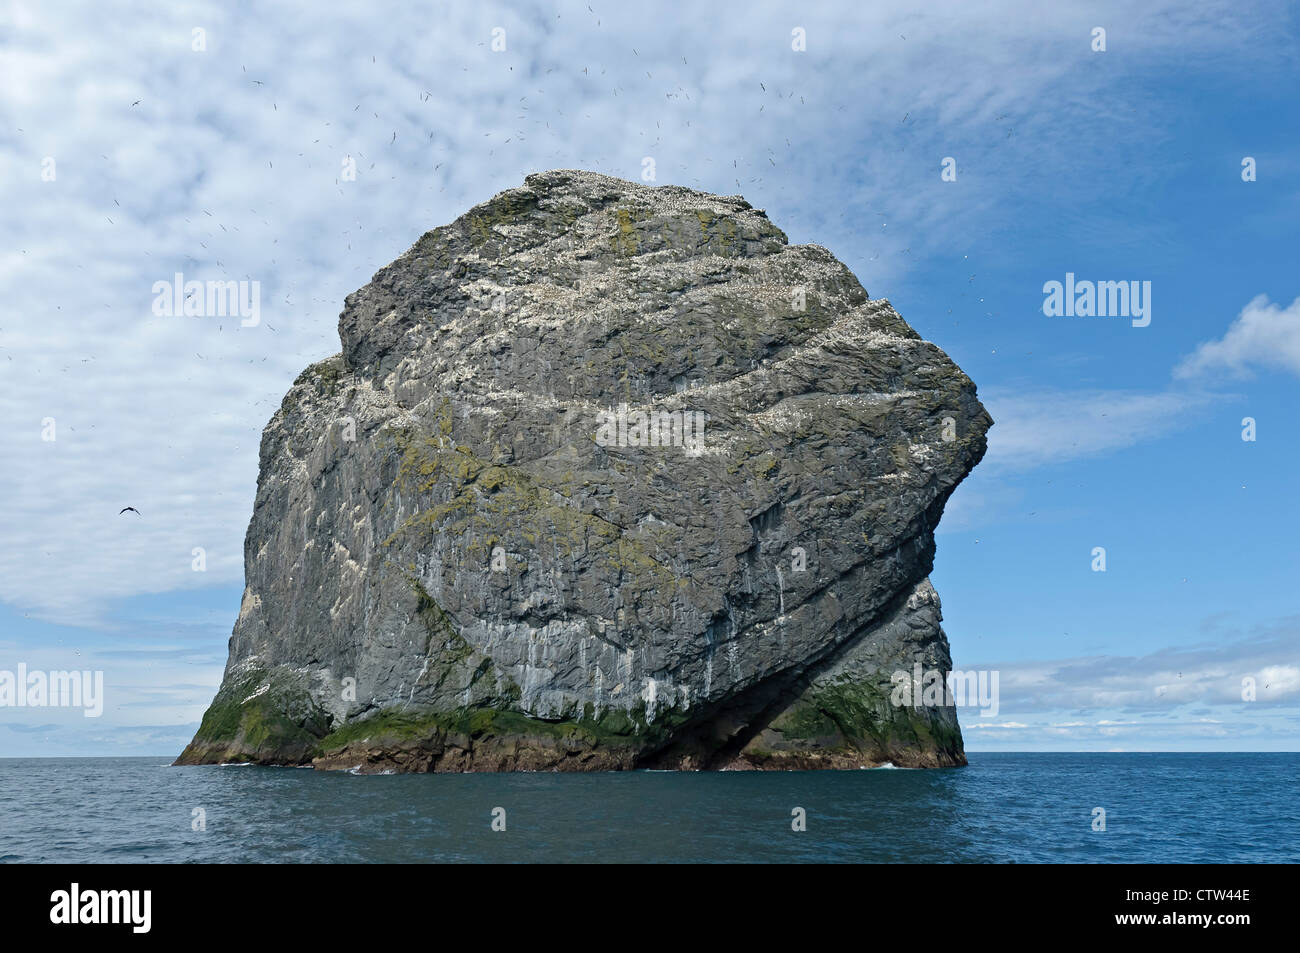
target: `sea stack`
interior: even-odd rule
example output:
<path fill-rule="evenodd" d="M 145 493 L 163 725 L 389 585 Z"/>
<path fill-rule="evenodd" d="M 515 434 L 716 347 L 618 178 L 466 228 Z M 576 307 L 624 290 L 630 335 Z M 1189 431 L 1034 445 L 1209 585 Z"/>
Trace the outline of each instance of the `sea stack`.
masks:
<path fill-rule="evenodd" d="M 797 245 L 744 199 L 634 183 L 586 171 L 541 172 L 429 233 L 347 300 L 339 321 L 341 352 L 301 373 L 263 433 L 256 504 L 245 542 L 246 586 L 221 687 L 178 765 L 246 761 L 372 772 L 632 769 L 789 769 L 964 765 L 961 734 L 952 705 L 896 705 L 894 674 L 952 668 L 937 595 L 930 583 L 935 530 L 949 495 L 984 455 L 990 420 L 970 379 L 820 245 Z"/>

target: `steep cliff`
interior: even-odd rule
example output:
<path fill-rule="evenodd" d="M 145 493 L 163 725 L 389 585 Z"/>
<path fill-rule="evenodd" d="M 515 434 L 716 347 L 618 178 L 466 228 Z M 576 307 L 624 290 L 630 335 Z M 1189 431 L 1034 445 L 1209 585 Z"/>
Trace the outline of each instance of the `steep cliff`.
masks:
<path fill-rule="evenodd" d="M 342 352 L 305 370 L 263 433 L 257 501 L 245 544 L 246 588 L 223 682 L 181 764 L 245 761 L 381 771 L 731 767 L 842 767 L 965 763 L 953 708 L 891 705 L 891 674 L 951 667 L 936 594 L 930 584 L 935 528 L 949 494 L 983 455 L 989 419 L 970 380 L 821 246 L 797 246 L 744 199 L 632 183 L 581 171 L 539 173 L 425 236 L 348 300 L 339 321 Z"/>

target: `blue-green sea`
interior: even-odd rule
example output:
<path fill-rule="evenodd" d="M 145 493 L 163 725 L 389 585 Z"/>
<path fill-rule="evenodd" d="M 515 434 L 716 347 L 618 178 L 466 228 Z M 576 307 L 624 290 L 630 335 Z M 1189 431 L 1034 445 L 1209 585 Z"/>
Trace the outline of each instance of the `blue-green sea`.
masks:
<path fill-rule="evenodd" d="M 199 862 L 367 863 L 484 862 L 956 862 L 967 863 L 1296 862 L 1300 821 L 1300 754 L 1046 754 L 974 753 L 967 768 L 939 770 L 874 769 L 851 772 L 636 772 L 597 774 L 499 774 L 367 776 L 254 766 L 169 767 L 166 758 L 0 759 L 0 861 L 32 863 Z M 1105 810 L 1105 831 L 1096 829 L 1099 806 Z"/>

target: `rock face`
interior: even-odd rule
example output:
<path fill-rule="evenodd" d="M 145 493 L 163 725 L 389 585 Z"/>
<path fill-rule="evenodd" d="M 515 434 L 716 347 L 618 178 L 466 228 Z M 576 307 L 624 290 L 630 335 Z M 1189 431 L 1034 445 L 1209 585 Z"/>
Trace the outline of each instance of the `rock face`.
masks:
<path fill-rule="evenodd" d="M 248 761 L 376 771 L 565 770 L 636 768 L 939 766 L 965 763 L 954 708 L 893 705 L 892 675 L 951 668 L 937 596 L 930 584 L 935 529 L 948 496 L 983 455 L 990 421 L 969 379 L 819 245 L 797 246 L 746 201 L 668 186 L 653 188 L 582 171 L 542 172 L 426 235 L 348 300 L 339 321 L 342 352 L 303 371 L 264 430 L 257 498 L 245 545 L 246 587 L 222 686 L 178 764 Z"/>

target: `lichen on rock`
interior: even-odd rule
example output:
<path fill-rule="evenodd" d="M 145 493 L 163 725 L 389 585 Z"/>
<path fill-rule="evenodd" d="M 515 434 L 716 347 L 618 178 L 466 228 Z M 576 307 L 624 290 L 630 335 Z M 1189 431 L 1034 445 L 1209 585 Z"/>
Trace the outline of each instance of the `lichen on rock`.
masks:
<path fill-rule="evenodd" d="M 633 183 L 582 171 L 541 172 L 421 239 L 347 300 L 339 322 L 342 352 L 300 374 L 263 434 L 257 500 L 245 543 L 246 590 L 222 687 L 178 764 L 247 761 L 375 771 L 580 770 L 645 767 L 792 768 L 964 764 L 960 732 L 952 707 L 896 707 L 889 698 L 891 672 L 951 666 L 933 587 L 934 530 L 949 494 L 982 457 L 990 421 L 969 379 L 819 245 L 797 245 L 744 199 Z"/>

